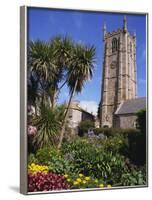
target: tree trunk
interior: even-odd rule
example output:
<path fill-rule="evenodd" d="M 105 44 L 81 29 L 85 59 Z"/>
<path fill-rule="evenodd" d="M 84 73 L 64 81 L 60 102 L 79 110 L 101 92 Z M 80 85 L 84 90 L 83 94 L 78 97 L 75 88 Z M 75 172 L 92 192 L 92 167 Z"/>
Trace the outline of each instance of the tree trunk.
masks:
<path fill-rule="evenodd" d="M 61 132 L 59 140 L 58 149 L 62 148 L 61 147 L 64 136 L 65 129 L 66 125 L 67 117 L 68 117 L 68 113 L 72 99 L 75 93 L 76 88 L 77 84 L 77 80 L 75 84 L 75 85 L 71 93 L 71 95 L 69 99 L 68 105 L 65 113 L 64 120 L 63 120 Z"/>
<path fill-rule="evenodd" d="M 54 90 L 52 95 L 49 96 L 51 104 L 50 105 L 50 106 L 53 110 L 56 104 L 56 92 L 57 94 L 56 90 Z"/>

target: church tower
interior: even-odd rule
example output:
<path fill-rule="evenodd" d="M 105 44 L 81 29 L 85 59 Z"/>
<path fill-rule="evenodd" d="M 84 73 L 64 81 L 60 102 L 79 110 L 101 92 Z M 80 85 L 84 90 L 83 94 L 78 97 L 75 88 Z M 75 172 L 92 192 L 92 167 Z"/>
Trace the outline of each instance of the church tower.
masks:
<path fill-rule="evenodd" d="M 114 114 L 121 103 L 126 100 L 131 99 L 135 99 L 136 97 L 136 59 L 136 35 L 133 35 L 127 31 L 127 20 L 125 16 L 123 22 L 123 27 L 117 30 L 110 33 L 106 31 L 106 25 L 104 24 L 103 32 L 104 54 L 103 68 L 102 87 L 101 93 L 100 114 L 100 119 L 101 127 L 115 127 L 117 123 L 117 119 Z"/>

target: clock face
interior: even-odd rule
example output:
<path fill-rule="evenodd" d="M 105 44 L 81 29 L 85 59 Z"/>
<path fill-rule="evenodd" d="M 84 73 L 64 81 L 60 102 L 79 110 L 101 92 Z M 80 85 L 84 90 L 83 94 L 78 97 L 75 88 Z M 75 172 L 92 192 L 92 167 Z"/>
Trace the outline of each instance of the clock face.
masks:
<path fill-rule="evenodd" d="M 116 61 L 113 61 L 110 65 L 111 69 L 117 68 L 116 67 L 116 63 L 117 65 Z"/>

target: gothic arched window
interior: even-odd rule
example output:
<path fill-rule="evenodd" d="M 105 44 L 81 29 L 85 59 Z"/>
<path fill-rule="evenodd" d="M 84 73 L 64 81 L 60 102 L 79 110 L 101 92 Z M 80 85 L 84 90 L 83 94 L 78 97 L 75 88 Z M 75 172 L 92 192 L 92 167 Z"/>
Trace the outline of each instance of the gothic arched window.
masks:
<path fill-rule="evenodd" d="M 112 52 L 114 52 L 118 50 L 118 40 L 115 38 L 113 38 L 112 41 Z"/>

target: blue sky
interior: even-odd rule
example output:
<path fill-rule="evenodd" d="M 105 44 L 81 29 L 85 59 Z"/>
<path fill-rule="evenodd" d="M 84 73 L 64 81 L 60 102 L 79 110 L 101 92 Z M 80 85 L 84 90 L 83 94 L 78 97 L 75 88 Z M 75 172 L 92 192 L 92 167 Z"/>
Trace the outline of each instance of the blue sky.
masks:
<path fill-rule="evenodd" d="M 38 39 L 46 41 L 58 34 L 65 36 L 65 35 L 69 36 L 76 42 L 89 45 L 94 45 L 96 48 L 96 62 L 93 79 L 90 81 L 86 82 L 85 86 L 81 94 L 75 96 L 75 99 L 79 100 L 82 107 L 86 109 L 90 112 L 96 113 L 97 106 L 100 100 L 101 92 L 102 63 L 103 61 L 103 44 L 102 40 L 103 36 L 103 32 L 102 32 L 104 21 L 106 22 L 107 29 L 108 33 L 123 26 L 123 20 L 124 14 L 93 12 L 72 11 L 56 10 L 34 8 L 29 8 L 28 32 L 30 40 L 36 40 Z M 136 58 L 137 62 L 137 89 L 138 87 L 137 96 L 146 96 L 146 15 L 141 15 L 125 14 L 127 18 L 128 29 L 131 33 L 136 32 L 137 42 L 137 54 Z M 68 99 L 68 88 L 64 87 L 59 97 L 59 103 L 61 103 Z"/>

